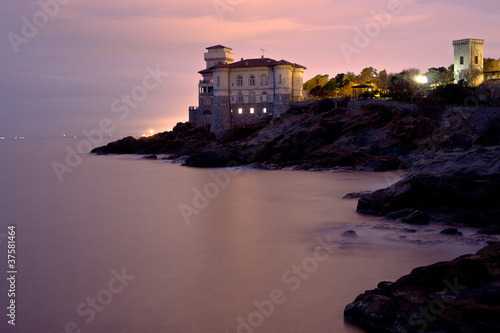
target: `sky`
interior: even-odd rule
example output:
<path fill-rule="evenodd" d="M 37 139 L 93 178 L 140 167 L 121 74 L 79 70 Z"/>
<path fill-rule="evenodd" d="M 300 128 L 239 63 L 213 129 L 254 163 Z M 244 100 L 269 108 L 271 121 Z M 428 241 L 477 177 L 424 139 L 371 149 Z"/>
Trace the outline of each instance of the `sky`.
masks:
<path fill-rule="evenodd" d="M 232 48 L 236 60 L 264 56 L 278 60 L 283 59 L 306 66 L 304 81 L 318 74 L 334 75 L 350 71 L 358 74 L 366 66 L 395 73 L 414 66 L 424 72 L 431 67 L 450 66 L 453 62 L 452 40 L 467 38 L 485 39 L 485 57 L 500 59 L 500 40 L 498 36 L 500 7 L 498 0 L 353 0 L 133 0 L 3 0 L 0 15 L 0 137 L 23 136 L 27 138 L 78 136 L 99 131 L 115 137 L 171 130 L 176 123 L 188 121 L 188 107 L 197 105 L 198 71 L 205 68 L 203 57 L 206 47 L 221 44 Z"/>

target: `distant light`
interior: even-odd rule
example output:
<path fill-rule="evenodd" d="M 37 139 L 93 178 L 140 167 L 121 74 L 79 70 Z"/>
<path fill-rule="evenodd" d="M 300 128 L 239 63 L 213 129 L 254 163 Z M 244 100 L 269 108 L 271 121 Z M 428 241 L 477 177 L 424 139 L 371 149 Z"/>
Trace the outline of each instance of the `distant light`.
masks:
<path fill-rule="evenodd" d="M 0 137 L 0 140 L 5 140 L 5 137 Z"/>
<path fill-rule="evenodd" d="M 428 81 L 427 77 L 423 75 L 420 75 L 416 77 L 416 81 L 419 83 L 424 84 L 428 83 Z"/>

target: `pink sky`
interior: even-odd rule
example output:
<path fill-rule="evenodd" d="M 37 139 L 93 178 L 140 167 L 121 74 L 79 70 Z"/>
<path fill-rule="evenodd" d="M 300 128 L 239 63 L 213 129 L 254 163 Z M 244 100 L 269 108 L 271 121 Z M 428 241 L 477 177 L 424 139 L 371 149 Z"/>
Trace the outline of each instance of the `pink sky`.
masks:
<path fill-rule="evenodd" d="M 425 73 L 429 67 L 449 66 L 453 61 L 452 39 L 481 38 L 486 40 L 485 57 L 500 58 L 500 48 L 498 15 L 500 7 L 499 1 L 487 0 L 473 2 L 468 0 L 433 1 L 427 0 L 356 0 L 265 1 L 261 0 L 198 0 L 130 1 L 62 0 L 54 14 L 35 36 L 18 45 L 19 52 L 15 53 L 8 37 L 9 32 L 22 36 L 23 16 L 31 21 L 41 9 L 37 1 L 18 1 L 8 0 L 0 15 L 0 30 L 2 37 L 0 44 L 0 136 L 39 136 L 80 135 L 82 130 L 97 128 L 101 119 L 110 118 L 115 125 L 114 136 L 142 133 L 150 129 L 157 131 L 169 130 L 178 122 L 188 120 L 187 107 L 197 104 L 198 71 L 204 68 L 203 54 L 208 46 L 222 44 L 233 48 L 236 59 L 261 57 L 261 49 L 266 49 L 266 57 L 289 60 L 306 66 L 305 80 L 319 74 L 335 74 L 350 71 L 357 73 L 369 66 L 394 72 L 410 67 L 418 67 Z M 169 72 L 168 77 L 122 119 L 111 111 L 113 102 L 142 83 L 147 73 L 146 66 L 156 67 L 159 63 L 162 72 Z M 368 29 L 369 39 L 356 39 L 357 31 Z M 341 47 L 357 50 L 346 57 Z M 386 23 L 380 24 L 375 18 L 379 13 Z M 48 4 L 57 0 L 41 0 Z"/>

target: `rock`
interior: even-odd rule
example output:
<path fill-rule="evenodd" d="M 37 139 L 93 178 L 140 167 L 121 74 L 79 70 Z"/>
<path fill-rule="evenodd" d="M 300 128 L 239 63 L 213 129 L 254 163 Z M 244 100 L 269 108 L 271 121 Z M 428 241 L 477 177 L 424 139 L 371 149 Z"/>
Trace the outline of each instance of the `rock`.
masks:
<path fill-rule="evenodd" d="M 496 225 L 492 225 L 484 228 L 478 231 L 478 234 L 491 235 L 500 235 L 500 226 Z"/>
<path fill-rule="evenodd" d="M 141 157 L 141 159 L 150 160 L 156 160 L 159 158 L 155 155 L 147 155 L 149 156 L 145 156 Z"/>
<path fill-rule="evenodd" d="M 429 219 L 428 215 L 424 212 L 419 210 L 413 209 L 410 214 L 402 218 L 401 217 L 401 222 L 409 224 L 421 225 L 425 225 L 429 224 Z"/>
<path fill-rule="evenodd" d="M 358 237 L 355 231 L 351 230 L 349 230 L 344 232 L 343 231 L 342 236 L 345 237 L 352 238 L 356 238 Z"/>
<path fill-rule="evenodd" d="M 495 243 L 480 250 L 474 255 L 465 255 L 448 262 L 441 262 L 428 266 L 416 268 L 408 275 L 402 277 L 393 283 L 387 282 L 380 282 L 376 289 L 367 291 L 360 295 L 351 303 L 345 307 L 344 314 L 346 319 L 359 325 L 370 331 L 395 333 L 404 332 L 460 332 L 465 333 L 496 332 L 500 331 L 500 243 Z"/>
<path fill-rule="evenodd" d="M 458 231 L 458 229 L 454 228 L 448 228 L 441 231 L 440 234 L 456 236 L 463 236 L 463 233 Z"/>
<path fill-rule="evenodd" d="M 370 194 L 374 192 L 372 191 L 362 191 L 360 192 L 355 192 L 346 194 L 343 198 L 344 199 L 358 199 Z"/>
<path fill-rule="evenodd" d="M 500 146 L 494 147 L 477 148 L 461 151 L 437 153 L 428 159 L 417 162 L 406 176 L 400 181 L 387 188 L 362 197 L 358 202 L 357 211 L 361 213 L 385 216 L 392 213 L 388 218 L 398 218 L 406 213 L 408 209 L 415 209 L 428 213 L 433 220 L 440 220 L 443 215 L 448 223 L 465 224 L 479 227 L 483 226 L 500 224 L 500 163 Z M 423 214 L 415 214 L 405 222 L 425 223 L 425 218 Z"/>

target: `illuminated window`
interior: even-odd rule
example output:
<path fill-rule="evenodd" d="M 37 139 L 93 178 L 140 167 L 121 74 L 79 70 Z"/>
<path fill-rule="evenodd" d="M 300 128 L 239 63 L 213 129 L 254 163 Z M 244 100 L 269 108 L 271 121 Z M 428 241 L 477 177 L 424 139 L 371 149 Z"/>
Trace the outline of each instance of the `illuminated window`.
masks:
<path fill-rule="evenodd" d="M 263 108 L 263 113 L 266 114 L 267 112 L 267 108 Z"/>
<path fill-rule="evenodd" d="M 265 91 L 262 95 L 262 102 L 267 102 L 268 100 L 268 98 L 266 97 L 268 97 L 266 92 Z"/>
<path fill-rule="evenodd" d="M 243 102 L 243 96 L 240 92 L 238 95 L 238 102 L 241 102 L 239 103 Z"/>
<path fill-rule="evenodd" d="M 255 112 L 254 108 L 250 108 L 250 113 L 252 114 L 256 113 Z"/>
<path fill-rule="evenodd" d="M 255 86 L 255 78 L 252 74 L 252 76 L 250 76 L 250 86 Z"/>
<path fill-rule="evenodd" d="M 243 84 L 243 78 L 240 74 L 240 76 L 238 76 L 237 81 L 237 86 L 242 86 Z"/>
<path fill-rule="evenodd" d="M 242 114 L 243 113 L 243 109 L 242 108 L 238 108 L 238 114 Z"/>
<path fill-rule="evenodd" d="M 251 93 L 249 97 L 251 98 L 249 98 L 250 102 L 255 102 L 255 94 L 253 93 Z"/>

